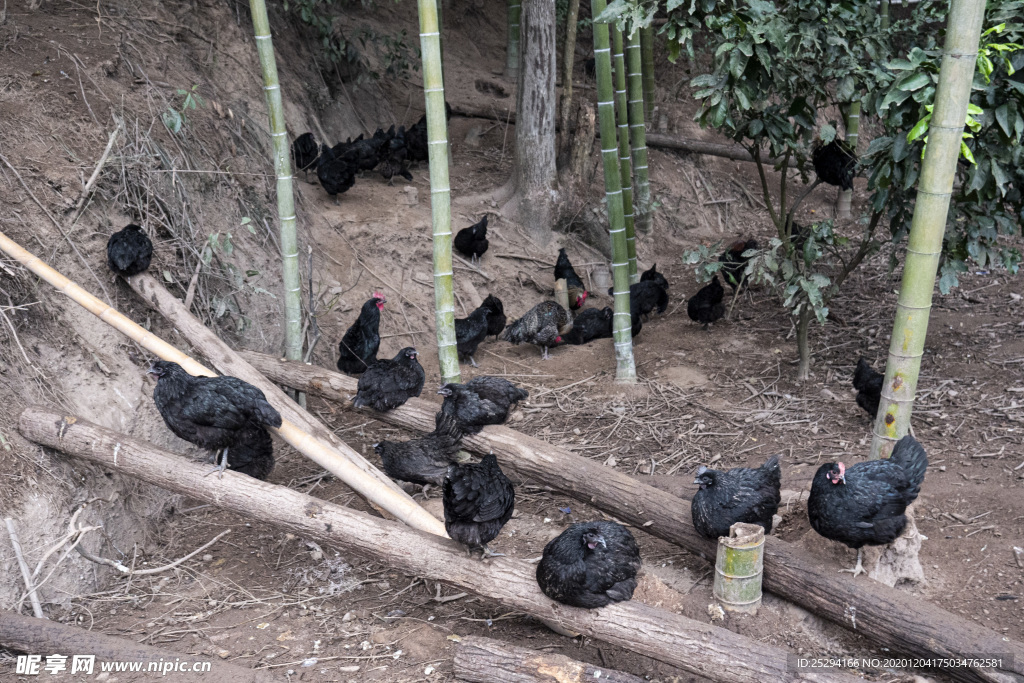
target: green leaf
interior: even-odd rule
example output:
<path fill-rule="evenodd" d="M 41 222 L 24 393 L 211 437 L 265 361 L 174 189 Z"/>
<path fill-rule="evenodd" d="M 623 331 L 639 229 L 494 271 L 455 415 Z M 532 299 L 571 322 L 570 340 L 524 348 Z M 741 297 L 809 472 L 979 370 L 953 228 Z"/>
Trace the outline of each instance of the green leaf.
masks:
<path fill-rule="evenodd" d="M 897 81 L 895 87 L 903 91 L 910 92 L 915 91 L 929 84 L 932 80 L 929 74 L 918 72 L 904 77 Z"/>
<path fill-rule="evenodd" d="M 852 76 L 848 75 L 840 79 L 836 86 L 836 97 L 839 102 L 848 102 L 853 99 L 855 90 L 855 82 Z"/>
<path fill-rule="evenodd" d="M 961 141 L 961 154 L 967 161 L 973 165 L 977 163 L 976 162 L 973 154 L 966 144 L 965 142 Z"/>
<path fill-rule="evenodd" d="M 907 135 L 905 139 L 909 142 L 912 142 L 918 139 L 927 132 L 931 118 L 931 114 L 930 114 L 919 120 Z"/>
<path fill-rule="evenodd" d="M 626 0 L 613 0 L 613 2 L 609 3 L 603 12 L 593 19 L 593 23 L 598 24 L 609 24 L 613 22 L 624 12 L 630 8 Z"/>
<path fill-rule="evenodd" d="M 165 281 L 169 283 L 173 283 L 174 281 L 172 276 L 169 270 L 163 270 L 162 275 Z"/>
<path fill-rule="evenodd" d="M 836 137 L 837 132 L 834 126 L 830 124 L 823 124 L 819 131 L 819 136 L 823 143 L 827 144 L 832 142 Z"/>
<path fill-rule="evenodd" d="M 995 109 L 995 117 L 1000 127 L 1007 137 L 1012 137 L 1013 133 L 1012 126 L 1010 122 L 1010 116 L 1009 103 L 1005 102 Z"/>

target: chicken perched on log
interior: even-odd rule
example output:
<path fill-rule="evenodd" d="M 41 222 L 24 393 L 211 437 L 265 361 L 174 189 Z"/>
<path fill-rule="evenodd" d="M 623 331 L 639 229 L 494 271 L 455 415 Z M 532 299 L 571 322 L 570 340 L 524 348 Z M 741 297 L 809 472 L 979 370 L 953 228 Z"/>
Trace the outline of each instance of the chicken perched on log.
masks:
<path fill-rule="evenodd" d="M 719 260 L 724 264 L 721 268 L 721 272 L 725 281 L 734 291 L 743 285 L 747 278 L 746 268 L 749 261 L 754 255 L 745 253 L 759 249 L 759 243 L 754 239 L 738 240 L 732 243 L 727 250 L 720 255 Z"/>
<path fill-rule="evenodd" d="M 497 297 L 493 295 L 488 295 L 481 305 L 489 310 L 487 335 L 497 338 L 504 330 L 506 325 L 507 319 L 505 315 L 502 301 Z"/>
<path fill-rule="evenodd" d="M 580 312 L 575 316 L 572 329 L 563 337 L 563 341 L 568 344 L 579 345 L 585 344 L 594 339 L 613 337 L 613 308 L 607 307 L 602 309 L 589 308 Z"/>
<path fill-rule="evenodd" d="M 482 548 L 484 556 L 502 556 L 492 552 L 487 546 L 497 535 L 513 514 L 515 499 L 514 486 L 501 470 L 494 454 L 490 452 L 480 463 L 450 464 L 443 485 L 443 506 L 446 531 L 452 539 L 473 549 Z"/>
<path fill-rule="evenodd" d="M 812 161 L 816 174 L 821 181 L 845 190 L 851 190 L 857 162 L 856 154 L 852 147 L 845 142 L 835 138 L 827 144 L 820 144 L 812 151 Z"/>
<path fill-rule="evenodd" d="M 176 363 L 165 361 L 154 361 L 148 373 L 158 378 L 153 394 L 154 403 L 168 427 L 175 435 L 202 448 L 222 452 L 219 465 L 214 471 L 222 472 L 228 468 L 262 479 L 269 474 L 273 466 L 272 444 L 265 428 L 282 426 L 281 414 L 269 404 L 261 390 L 235 377 L 193 377 Z"/>
<path fill-rule="evenodd" d="M 821 464 L 814 477 L 807 505 L 809 519 L 812 527 L 823 536 L 858 550 L 857 565 L 852 569 L 843 569 L 856 575 L 865 572 L 862 563 L 862 549 L 864 545 L 887 545 L 901 535 L 907 523 L 905 509 L 918 497 L 928 463 L 927 456 L 922 446 L 913 436 L 906 435 L 897 443 L 888 459 L 870 460 L 847 467 L 841 462 Z"/>
<path fill-rule="evenodd" d="M 448 470 L 449 465 L 455 462 L 462 436 L 462 432 L 454 416 L 439 414 L 435 430 L 426 436 L 404 442 L 382 441 L 373 445 L 375 452 L 381 457 L 384 472 L 393 479 L 408 482 L 426 487 L 430 484 L 440 486 L 443 482 Z"/>
<path fill-rule="evenodd" d="M 358 171 L 358 167 L 350 163 L 341 152 L 325 146 L 321 149 L 319 162 L 316 168 L 318 180 L 325 191 L 334 198 L 334 202 L 338 205 L 338 195 L 345 192 L 355 184 L 355 178 Z"/>
<path fill-rule="evenodd" d="M 667 292 L 669 289 L 669 283 L 664 275 L 656 270 L 656 262 L 651 268 L 641 274 L 640 279 L 641 282 L 651 281 L 659 285 Z"/>
<path fill-rule="evenodd" d="M 454 248 L 465 257 L 470 258 L 472 263 L 477 264 L 490 245 L 487 236 L 488 215 L 485 215 L 479 222 L 461 230 L 455 236 L 453 242 Z"/>
<path fill-rule="evenodd" d="M 341 372 L 351 375 L 357 375 L 365 371 L 377 358 L 380 342 L 379 330 L 380 312 L 387 300 L 381 292 L 375 292 L 372 298 L 365 302 L 356 321 L 348 329 L 339 344 L 339 358 L 336 365 Z"/>
<path fill-rule="evenodd" d="M 688 300 L 687 313 L 690 319 L 703 325 L 703 329 L 707 330 L 710 324 L 715 322 L 723 317 L 725 313 L 725 307 L 723 303 L 724 290 L 716 274 L 709 284 L 700 289 L 695 295 Z"/>
<path fill-rule="evenodd" d="M 561 335 L 568 334 L 573 325 L 572 315 L 556 302 L 549 301 L 539 303 L 519 319 L 509 323 L 502 335 L 503 339 L 515 345 L 525 342 L 542 347 L 542 359 L 549 359 L 548 348 L 556 345 L 562 341 Z"/>
<path fill-rule="evenodd" d="M 877 412 L 880 404 L 881 392 L 884 382 L 884 374 L 875 371 L 864 358 L 859 358 L 852 380 L 853 387 L 857 390 L 856 403 L 873 418 L 877 416 Z"/>
<path fill-rule="evenodd" d="M 426 374 L 417 359 L 417 350 L 412 347 L 405 347 L 392 359 L 380 359 L 371 364 L 359 378 L 356 395 L 353 401 L 355 408 L 369 406 L 380 413 L 402 406 L 409 398 L 418 397 L 422 390 Z"/>
<path fill-rule="evenodd" d="M 554 274 L 555 280 L 566 279 L 570 309 L 575 310 L 583 306 L 589 294 L 586 289 L 583 282 L 574 269 L 567 255 L 565 248 L 561 248 L 555 265 Z"/>
<path fill-rule="evenodd" d="M 537 582 L 543 593 L 556 602 L 586 609 L 603 607 L 611 603 L 630 600 L 637 585 L 637 575 L 642 563 L 638 546 L 628 529 L 610 520 L 574 524 L 546 545 L 536 571 Z"/>
<path fill-rule="evenodd" d="M 454 320 L 456 338 L 457 352 L 460 362 L 468 359 L 473 367 L 478 367 L 474 355 L 479 345 L 486 337 L 488 333 L 488 320 L 491 310 L 482 304 L 466 318 Z"/>
<path fill-rule="evenodd" d="M 441 412 L 437 417 L 438 422 L 442 413 L 456 418 L 462 431 L 468 434 L 477 434 L 483 426 L 504 423 L 512 406 L 530 395 L 527 391 L 519 388 L 503 378 L 488 376 L 480 376 L 465 384 L 447 383 L 437 393 L 444 396 Z"/>
<path fill-rule="evenodd" d="M 121 230 L 112 234 L 107 243 L 107 254 L 108 266 L 116 273 L 124 277 L 128 277 L 141 273 L 148 269 L 152 258 L 153 246 L 151 241 L 141 226 L 134 224 L 130 224 Z"/>
<path fill-rule="evenodd" d="M 729 536 L 731 526 L 738 522 L 760 525 L 768 533 L 772 531 L 773 517 L 778 509 L 781 498 L 780 493 L 781 475 L 778 455 L 772 457 L 759 468 L 735 468 L 725 471 L 719 471 L 702 466 L 698 469 L 694 483 L 700 487 L 691 501 L 691 511 L 694 528 L 705 538 L 716 539 L 722 536 Z"/>
<path fill-rule="evenodd" d="M 308 176 L 309 170 L 315 170 L 319 161 L 321 148 L 320 144 L 316 141 L 312 133 L 306 132 L 294 140 L 292 147 L 292 152 L 296 169 L 303 172 Z"/>

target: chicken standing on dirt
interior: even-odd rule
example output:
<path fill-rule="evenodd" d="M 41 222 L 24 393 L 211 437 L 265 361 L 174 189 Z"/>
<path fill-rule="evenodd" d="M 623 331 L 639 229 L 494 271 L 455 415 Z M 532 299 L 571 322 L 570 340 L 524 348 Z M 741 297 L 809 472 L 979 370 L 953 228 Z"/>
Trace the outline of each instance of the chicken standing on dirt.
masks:
<path fill-rule="evenodd" d="M 324 190 L 334 198 L 334 203 L 339 204 L 338 196 L 354 186 L 356 174 L 359 168 L 353 165 L 343 156 L 341 148 L 337 150 L 323 146 L 321 150 L 319 162 L 317 166 L 317 177 Z"/>
<path fill-rule="evenodd" d="M 269 404 L 261 390 L 235 377 L 193 377 L 176 363 L 165 361 L 154 361 L 148 373 L 158 378 L 153 394 L 154 403 L 168 427 L 178 437 L 203 448 L 222 452 L 219 466 L 213 470 L 221 473 L 228 468 L 262 479 L 268 475 L 274 464 L 267 427 L 281 427 L 281 414 Z"/>
<path fill-rule="evenodd" d="M 561 248 L 555 265 L 554 274 L 555 280 L 565 279 L 568 290 L 570 309 L 575 310 L 579 309 L 585 302 L 589 294 L 586 289 L 581 279 L 574 269 L 567 255 L 565 248 Z"/>
<path fill-rule="evenodd" d="M 468 359 L 473 367 L 478 367 L 474 357 L 476 351 L 479 345 L 486 337 L 488 333 L 488 320 L 491 309 L 482 305 L 473 311 L 467 318 L 454 320 L 456 338 L 457 353 L 460 361 Z"/>
<path fill-rule="evenodd" d="M 315 170 L 320 158 L 320 145 L 315 139 L 312 133 L 308 132 L 301 135 L 293 141 L 292 151 L 296 169 L 302 171 L 308 176 L 308 173 L 311 169 Z"/>
<path fill-rule="evenodd" d="M 469 434 L 477 434 L 484 425 L 504 424 L 512 405 L 529 397 L 528 391 L 519 388 L 503 378 L 488 376 L 480 376 L 465 384 L 447 383 L 437 393 L 444 396 L 441 412 L 436 416 L 438 425 L 442 414 L 454 416 L 463 432 Z"/>
<path fill-rule="evenodd" d="M 116 273 L 124 277 L 130 277 L 146 270 L 150 265 L 153 249 L 152 243 L 141 226 L 134 224 L 130 224 L 121 230 L 112 234 L 107 243 L 107 254 L 108 266 Z"/>
<path fill-rule="evenodd" d="M 562 339 L 568 344 L 579 345 L 585 344 L 594 339 L 613 337 L 613 309 L 608 306 L 602 309 L 589 308 L 579 312 L 575 317 L 573 323 L 573 328 Z"/>
<path fill-rule="evenodd" d="M 641 274 L 640 279 L 641 282 L 651 281 L 659 285 L 667 292 L 669 288 L 669 284 L 666 277 L 661 273 L 656 270 L 656 262 L 651 268 Z"/>
<path fill-rule="evenodd" d="M 497 338 L 504 330 L 506 325 L 507 319 L 505 315 L 502 301 L 497 297 L 493 295 L 488 295 L 481 305 L 489 310 L 488 318 L 487 335 Z"/>
<path fill-rule="evenodd" d="M 484 556 L 502 556 L 490 551 L 487 544 L 494 539 L 511 517 L 514 509 L 515 495 L 513 485 L 500 469 L 495 455 L 490 452 L 480 463 L 450 464 L 443 485 L 443 506 L 446 531 L 452 539 L 473 549 L 478 547 L 482 548 Z"/>
<path fill-rule="evenodd" d="M 694 528 L 705 538 L 714 539 L 729 535 L 731 526 L 738 522 L 760 525 L 768 533 L 772 531 L 773 517 L 779 508 L 781 475 L 778 455 L 772 457 L 759 468 L 735 468 L 725 471 L 719 471 L 702 466 L 698 469 L 694 483 L 700 486 L 692 499 L 691 511 Z"/>
<path fill-rule="evenodd" d="M 856 403 L 873 418 L 877 416 L 884 379 L 884 375 L 872 369 L 864 358 L 859 358 L 852 380 L 853 387 L 857 390 Z"/>
<path fill-rule="evenodd" d="M 380 313 L 387 300 L 381 292 L 375 292 L 372 298 L 364 302 L 357 320 L 348 329 L 339 344 L 339 355 L 337 366 L 341 372 L 351 375 L 357 375 L 365 371 L 377 358 L 380 342 L 379 329 Z"/>
<path fill-rule="evenodd" d="M 552 301 L 546 301 L 538 304 L 519 319 L 509 323 L 502 336 L 503 339 L 517 345 L 524 342 L 533 344 L 542 347 L 542 359 L 549 359 L 548 348 L 562 342 L 561 335 L 566 334 L 572 329 L 573 321 L 570 313 L 557 303 Z"/>
<path fill-rule="evenodd" d="M 745 255 L 745 252 L 758 249 L 759 245 L 757 241 L 753 239 L 747 240 L 738 240 L 732 243 L 728 249 L 720 255 L 719 261 L 724 264 L 721 268 L 721 272 L 726 283 L 735 291 L 743 285 L 747 278 L 746 269 L 749 261 L 753 255 Z"/>
<path fill-rule="evenodd" d="M 809 519 L 812 527 L 823 536 L 858 550 L 857 565 L 852 569 L 843 569 L 856 575 L 865 572 L 862 563 L 862 546 L 867 545 L 886 545 L 895 540 L 903 531 L 907 522 L 905 510 L 917 497 L 926 472 L 928 461 L 923 446 L 912 436 L 906 435 L 897 443 L 888 459 L 868 460 L 846 468 L 842 462 L 821 464 L 814 477 L 807 505 Z"/>
<path fill-rule="evenodd" d="M 703 325 L 703 330 L 708 330 L 709 325 L 722 318 L 725 313 L 725 307 L 723 303 L 724 290 L 716 274 L 709 284 L 700 289 L 695 295 L 688 300 L 687 307 L 687 314 L 690 319 Z"/>
<path fill-rule="evenodd" d="M 630 600 L 637 585 L 637 575 L 642 563 L 637 544 L 628 529 L 610 520 L 574 524 L 546 545 L 536 571 L 537 582 L 543 593 L 556 602 L 580 608 L 599 608 L 611 603 Z"/>
<path fill-rule="evenodd" d="M 477 264 L 488 248 L 487 231 L 488 217 L 486 214 L 478 223 L 462 229 L 455 235 L 453 242 L 454 248 L 465 257 L 470 258 L 472 263 Z"/>
<path fill-rule="evenodd" d="M 651 312 L 656 310 L 660 314 L 664 313 L 667 308 L 669 300 L 667 292 L 660 284 L 653 280 L 648 280 L 630 284 L 630 305 L 631 315 L 636 316 L 649 316 Z M 609 296 L 614 296 L 614 287 L 610 287 L 608 291 Z M 632 324 L 636 327 L 636 321 L 635 317 Z"/>
<path fill-rule="evenodd" d="M 384 472 L 393 479 L 409 482 L 423 486 L 426 494 L 426 487 L 431 484 L 441 486 L 446 475 L 449 465 L 455 462 L 462 436 L 462 432 L 456 419 L 452 416 L 438 413 L 436 430 L 426 436 L 404 442 L 382 441 L 373 445 L 374 450 L 381 458 Z"/>
<path fill-rule="evenodd" d="M 417 350 L 412 347 L 405 347 L 392 359 L 380 359 L 371 364 L 359 378 L 356 395 L 353 401 L 354 406 L 358 408 L 368 406 L 379 412 L 385 412 L 401 406 L 410 398 L 420 396 L 425 380 L 425 373 L 417 358 Z"/>

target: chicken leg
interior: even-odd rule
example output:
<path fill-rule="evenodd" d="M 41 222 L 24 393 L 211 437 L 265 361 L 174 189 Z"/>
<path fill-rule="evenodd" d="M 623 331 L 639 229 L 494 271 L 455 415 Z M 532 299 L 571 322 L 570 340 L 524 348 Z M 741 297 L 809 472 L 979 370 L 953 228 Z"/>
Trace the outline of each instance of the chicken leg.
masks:
<path fill-rule="evenodd" d="M 498 553 L 491 551 L 487 545 L 481 546 L 482 552 L 481 559 L 493 557 L 505 557 L 506 555 L 502 553 Z"/>
<path fill-rule="evenodd" d="M 857 556 L 857 563 L 855 567 L 851 568 L 846 568 L 838 570 L 841 572 L 848 572 L 852 573 L 855 579 L 859 574 L 863 573 L 867 573 L 863 566 L 862 561 L 862 549 L 858 547 Z"/>
<path fill-rule="evenodd" d="M 470 355 L 469 358 L 471 364 L 473 368 L 478 368 L 479 366 L 472 355 Z"/>
<path fill-rule="evenodd" d="M 222 479 L 224 471 L 227 469 L 228 459 L 228 448 L 224 448 L 220 453 L 219 464 L 204 475 L 204 477 L 214 473 L 215 472 L 219 472 L 218 477 Z"/>
<path fill-rule="evenodd" d="M 549 360 L 550 358 L 549 354 L 548 353 L 548 347 L 543 345 L 542 350 L 543 348 L 542 355 L 542 360 Z"/>

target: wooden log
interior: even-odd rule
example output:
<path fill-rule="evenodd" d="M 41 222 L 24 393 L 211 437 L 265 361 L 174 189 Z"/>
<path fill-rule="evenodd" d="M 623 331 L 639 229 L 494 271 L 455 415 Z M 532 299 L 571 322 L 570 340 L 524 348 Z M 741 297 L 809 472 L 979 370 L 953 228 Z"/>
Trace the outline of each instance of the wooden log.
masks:
<path fill-rule="evenodd" d="M 1001 677 L 979 668 L 948 669 L 950 676 L 963 681 L 1002 681 L 1007 673 L 1024 677 L 1024 645 L 918 598 L 869 580 L 854 580 L 776 537 L 765 538 L 763 588 L 814 613 L 903 654 L 943 658 L 975 654 L 1005 655 Z M 502 426 L 490 426 L 463 441 L 469 448 L 485 453 L 493 449 L 502 467 L 515 471 L 519 476 L 544 484 L 615 515 L 619 519 L 712 560 L 715 556 L 715 544 L 698 535 L 692 525 L 689 501 L 644 484 L 624 474 L 560 448 Z M 266 355 L 243 351 L 242 356 L 274 381 L 334 400 L 342 400 L 355 390 L 355 380 L 320 367 L 283 361 Z M 367 413 L 380 420 L 422 432 L 434 428 L 434 416 L 439 406 L 422 399 L 413 399 L 397 410 L 386 413 Z"/>
<path fill-rule="evenodd" d="M 402 572 L 454 585 L 540 619 L 546 619 L 592 637 L 647 655 L 711 680 L 735 683 L 762 683 L 801 680 L 849 683 L 859 679 L 843 673 L 795 674 L 789 671 L 787 651 L 722 629 L 633 601 L 611 605 L 599 610 L 586 610 L 557 604 L 542 594 L 536 583 L 534 565 L 514 558 L 496 558 L 486 562 L 468 557 L 463 548 L 453 541 L 417 531 L 404 525 L 346 508 L 280 486 L 228 471 L 223 478 L 205 477 L 207 468 L 133 438 L 45 408 L 29 407 L 20 414 L 19 429 L 26 438 L 157 486 L 202 500 L 303 536 L 345 548 L 357 554 L 386 563 Z"/>
<path fill-rule="evenodd" d="M 557 653 L 545 653 L 509 644 L 494 639 L 467 635 L 459 643 L 454 659 L 454 673 L 456 678 L 473 683 L 580 683 L 598 681 L 613 683 L 644 683 L 644 679 L 630 674 L 578 661 Z"/>
<path fill-rule="evenodd" d="M 277 386 L 256 370 L 188 311 L 185 306 L 151 275 L 144 273 L 128 279 L 129 284 L 147 304 L 174 324 L 177 330 L 224 374 L 237 377 L 261 389 L 286 422 L 278 432 L 301 452 L 338 477 L 379 510 L 386 511 L 408 524 L 437 535 L 446 536 L 443 525 L 408 496 L 405 492 L 358 453 L 341 441 L 322 424 L 292 400 Z M 295 424 L 307 433 L 296 435 L 307 438 L 294 441 L 287 428 Z"/>
<path fill-rule="evenodd" d="M 146 671 L 150 662 L 161 662 L 173 663 L 177 660 L 188 665 L 201 662 L 209 663 L 209 669 L 204 673 L 205 678 L 230 683 L 267 683 L 273 679 L 268 672 L 249 669 L 204 655 L 181 653 L 140 644 L 133 641 L 46 620 L 23 616 L 7 611 L 0 611 L 0 646 L 26 653 L 46 656 L 52 654 L 62 654 L 68 656 L 67 669 L 71 670 L 71 655 L 78 654 L 96 656 L 93 675 L 101 674 L 100 663 L 104 661 L 129 662 L 142 662 L 142 670 Z M 158 671 L 150 674 L 154 676 L 167 675 Z"/>

